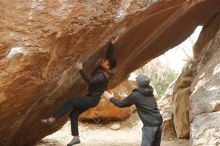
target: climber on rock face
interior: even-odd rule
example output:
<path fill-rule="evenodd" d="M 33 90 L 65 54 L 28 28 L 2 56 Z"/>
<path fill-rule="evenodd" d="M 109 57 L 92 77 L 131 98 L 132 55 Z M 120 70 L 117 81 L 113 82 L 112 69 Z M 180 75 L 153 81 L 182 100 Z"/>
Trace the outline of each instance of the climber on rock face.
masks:
<path fill-rule="evenodd" d="M 137 76 L 136 80 L 138 87 L 139 88 L 134 89 L 132 93 L 127 97 L 122 100 L 117 100 L 119 99 L 114 98 L 114 94 L 106 91 L 104 92 L 104 96 L 107 98 L 115 105 L 122 108 L 124 107 L 128 107 L 134 104 L 136 106 L 138 114 L 140 118 L 143 123 L 142 134 L 142 142 L 141 146 L 160 146 L 162 129 L 162 122 L 163 120 L 161 115 L 157 106 L 157 103 L 153 94 L 153 89 L 151 85 L 150 87 L 150 80 L 147 76 L 142 74 L 142 75 Z"/>
<path fill-rule="evenodd" d="M 79 71 L 82 77 L 86 82 L 89 85 L 88 90 L 88 94 L 84 96 L 76 98 L 76 97 L 73 98 L 68 101 L 51 117 L 47 119 L 43 119 L 42 118 L 41 123 L 45 125 L 51 125 L 60 118 L 64 116 L 66 113 L 70 112 L 71 128 L 71 130 L 73 138 L 67 145 L 67 146 L 71 146 L 80 143 L 78 127 L 78 119 L 79 115 L 98 104 L 101 98 L 100 96 L 102 95 L 107 88 L 109 82 L 110 76 L 109 71 L 114 68 L 115 68 L 116 64 L 116 60 L 114 56 L 113 57 L 114 50 L 114 46 L 115 42 L 119 39 L 119 36 L 116 36 L 116 37 L 112 39 L 108 46 L 107 51 L 104 58 L 101 59 L 97 66 L 93 67 L 96 69 L 91 73 L 91 75 L 86 71 L 85 71 L 81 62 L 79 62 L 75 64 L 75 68 Z"/>

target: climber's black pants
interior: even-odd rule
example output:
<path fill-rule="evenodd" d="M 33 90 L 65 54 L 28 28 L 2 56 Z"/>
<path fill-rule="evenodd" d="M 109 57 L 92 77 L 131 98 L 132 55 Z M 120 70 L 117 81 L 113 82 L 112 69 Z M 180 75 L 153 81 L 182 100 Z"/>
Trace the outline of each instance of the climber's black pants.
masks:
<path fill-rule="evenodd" d="M 71 128 L 72 134 L 73 136 L 77 136 L 79 135 L 78 126 L 78 119 L 79 115 L 83 113 L 85 111 L 92 107 L 96 106 L 99 102 L 100 101 L 100 97 L 90 96 L 83 96 L 78 98 L 74 98 L 72 99 L 67 101 L 53 116 L 55 119 L 59 119 L 60 118 L 70 111 L 71 111 L 70 116 L 71 124 Z"/>

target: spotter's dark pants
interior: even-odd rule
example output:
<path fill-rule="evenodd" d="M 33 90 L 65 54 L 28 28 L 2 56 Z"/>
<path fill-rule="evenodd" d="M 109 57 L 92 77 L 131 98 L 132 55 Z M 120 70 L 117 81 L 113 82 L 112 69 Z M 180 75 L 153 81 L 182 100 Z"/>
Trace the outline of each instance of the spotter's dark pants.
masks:
<path fill-rule="evenodd" d="M 142 142 L 141 146 L 160 146 L 161 140 L 162 129 L 162 125 L 160 126 L 156 126 L 152 127 L 144 126 L 142 129 Z"/>
<path fill-rule="evenodd" d="M 90 108 L 91 108 L 97 105 L 99 102 L 101 98 L 98 96 L 81 96 L 83 97 L 74 98 L 67 101 L 53 116 L 56 119 L 58 119 L 65 115 L 66 113 L 70 112 L 71 127 L 71 131 L 73 136 L 77 136 L 79 135 L 78 126 L 78 119 L 79 115 Z"/>

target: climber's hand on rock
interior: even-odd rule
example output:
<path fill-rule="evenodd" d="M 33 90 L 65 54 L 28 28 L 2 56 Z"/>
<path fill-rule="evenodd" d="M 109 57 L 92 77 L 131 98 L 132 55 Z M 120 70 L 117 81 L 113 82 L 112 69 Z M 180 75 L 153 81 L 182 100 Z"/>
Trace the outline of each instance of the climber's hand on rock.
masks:
<path fill-rule="evenodd" d="M 106 91 L 102 94 L 108 99 L 115 97 L 114 96 L 114 94 L 115 93 Z"/>
<path fill-rule="evenodd" d="M 75 64 L 75 68 L 78 70 L 82 70 L 83 68 L 82 62 L 78 62 Z"/>
<path fill-rule="evenodd" d="M 112 37 L 111 43 L 114 44 L 118 41 L 119 37 L 119 35 L 116 35 L 113 39 Z"/>

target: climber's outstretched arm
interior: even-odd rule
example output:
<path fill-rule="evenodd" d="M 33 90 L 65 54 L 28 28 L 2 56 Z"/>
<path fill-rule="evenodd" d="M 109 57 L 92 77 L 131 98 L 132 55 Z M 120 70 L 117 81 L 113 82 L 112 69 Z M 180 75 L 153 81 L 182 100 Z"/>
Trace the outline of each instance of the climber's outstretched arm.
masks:
<path fill-rule="evenodd" d="M 115 49 L 114 44 L 118 41 L 119 37 L 120 36 L 117 36 L 114 38 L 109 42 L 105 57 L 106 58 L 112 58 L 113 57 L 114 49 Z"/>
<path fill-rule="evenodd" d="M 75 67 L 80 73 L 83 79 L 89 84 L 91 80 L 91 75 L 86 72 L 83 68 L 83 66 L 82 62 L 77 62 L 75 65 Z"/>

